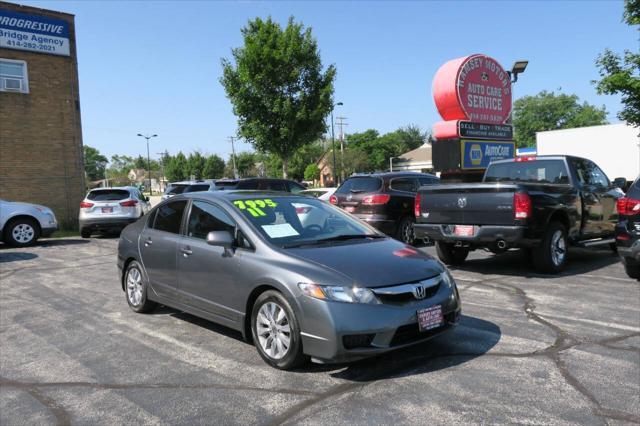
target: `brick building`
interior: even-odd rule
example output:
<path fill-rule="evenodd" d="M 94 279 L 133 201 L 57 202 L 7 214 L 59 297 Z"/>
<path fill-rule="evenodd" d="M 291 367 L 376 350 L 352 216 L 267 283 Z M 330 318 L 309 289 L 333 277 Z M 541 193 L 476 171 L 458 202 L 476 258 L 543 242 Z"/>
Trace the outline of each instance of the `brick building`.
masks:
<path fill-rule="evenodd" d="M 74 16 L 70 14 L 14 4 L 0 1 L 0 198 L 11 201 L 24 201 L 46 205 L 52 208 L 63 227 L 76 226 L 79 204 L 84 194 L 84 169 L 74 20 Z"/>

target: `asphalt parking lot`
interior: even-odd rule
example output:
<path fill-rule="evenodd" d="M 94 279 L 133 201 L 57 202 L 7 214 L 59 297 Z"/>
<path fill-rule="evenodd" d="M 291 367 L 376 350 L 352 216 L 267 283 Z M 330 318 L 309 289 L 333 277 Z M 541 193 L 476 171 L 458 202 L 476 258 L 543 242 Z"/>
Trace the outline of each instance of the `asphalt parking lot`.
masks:
<path fill-rule="evenodd" d="M 267 367 L 253 347 L 241 340 L 240 334 L 173 309 L 163 308 L 144 316 L 129 310 L 116 275 L 116 239 L 69 239 L 43 240 L 39 246 L 23 249 L 0 248 L 0 424 L 288 424 L 469 424 L 473 423 L 594 424 L 631 424 L 640 422 L 640 283 L 627 278 L 616 256 L 607 250 L 573 250 L 566 273 L 553 277 L 534 274 L 522 252 L 511 252 L 500 257 L 476 251 L 465 265 L 452 271 L 461 292 L 464 318 L 455 330 L 419 346 L 349 365 L 312 365 L 300 371 L 284 372 Z"/>

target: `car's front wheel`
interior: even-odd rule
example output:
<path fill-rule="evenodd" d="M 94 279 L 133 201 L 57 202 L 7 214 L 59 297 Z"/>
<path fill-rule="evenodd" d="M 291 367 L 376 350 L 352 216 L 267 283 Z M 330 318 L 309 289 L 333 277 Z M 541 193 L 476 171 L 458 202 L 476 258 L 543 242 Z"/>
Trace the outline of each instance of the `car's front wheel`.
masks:
<path fill-rule="evenodd" d="M 302 364 L 306 359 L 303 353 L 299 326 L 293 310 L 281 293 L 270 289 L 259 296 L 253 306 L 251 318 L 252 337 L 258 352 L 265 362 L 276 368 L 286 370 L 294 368 Z"/>
<path fill-rule="evenodd" d="M 18 218 L 12 220 L 7 224 L 4 239 L 6 244 L 16 247 L 26 247 L 35 244 L 40 234 L 40 228 L 35 220 L 28 218 Z"/>
<path fill-rule="evenodd" d="M 131 309 L 136 312 L 141 313 L 149 312 L 157 306 L 156 302 L 152 301 L 147 298 L 148 288 L 148 283 L 145 278 L 140 264 L 136 261 L 131 261 L 127 267 L 124 278 L 124 284 L 127 301 Z"/>

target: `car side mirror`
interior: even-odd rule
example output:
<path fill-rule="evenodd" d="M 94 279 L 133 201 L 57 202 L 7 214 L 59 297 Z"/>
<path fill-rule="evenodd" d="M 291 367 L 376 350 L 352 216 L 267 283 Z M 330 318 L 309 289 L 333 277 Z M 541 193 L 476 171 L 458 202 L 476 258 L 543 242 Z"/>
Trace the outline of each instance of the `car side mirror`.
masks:
<path fill-rule="evenodd" d="M 233 235 L 227 231 L 212 231 L 207 234 L 206 241 L 208 245 L 215 246 L 220 246 L 226 249 L 232 248 L 234 241 Z"/>
<path fill-rule="evenodd" d="M 615 178 L 613 182 L 613 186 L 624 190 L 626 187 L 627 182 L 626 178 L 622 177 L 617 177 L 619 178 Z"/>

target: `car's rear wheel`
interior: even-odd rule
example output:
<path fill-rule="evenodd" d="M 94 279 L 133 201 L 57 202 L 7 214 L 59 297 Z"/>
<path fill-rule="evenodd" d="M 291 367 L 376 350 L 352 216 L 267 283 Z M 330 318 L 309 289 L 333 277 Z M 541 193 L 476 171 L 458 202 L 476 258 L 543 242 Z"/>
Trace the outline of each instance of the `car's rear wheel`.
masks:
<path fill-rule="evenodd" d="M 640 279 L 640 265 L 635 265 L 625 264 L 624 267 L 625 267 L 625 271 L 630 278 L 639 279 Z"/>
<path fill-rule="evenodd" d="M 92 233 L 90 229 L 81 229 L 80 232 L 82 238 L 90 238 Z"/>
<path fill-rule="evenodd" d="M 454 247 L 454 245 L 450 243 L 446 243 L 439 240 L 436 244 L 436 251 L 438 256 L 441 261 L 448 265 L 458 265 L 463 263 L 466 259 L 469 253 L 469 249 L 460 247 Z"/>
<path fill-rule="evenodd" d="M 396 238 L 401 241 L 412 246 L 415 242 L 415 233 L 414 224 L 415 220 L 409 217 L 403 217 L 398 225 L 398 229 Z"/>
<path fill-rule="evenodd" d="M 566 228 L 560 222 L 552 222 L 549 226 L 539 246 L 533 250 L 533 262 L 535 267 L 541 272 L 553 274 L 557 274 L 563 270 L 566 264 L 568 255 L 568 241 Z"/>
<path fill-rule="evenodd" d="M 303 353 L 299 326 L 293 310 L 281 293 L 273 290 L 269 290 L 261 294 L 257 299 L 252 309 L 251 321 L 252 337 L 258 352 L 265 362 L 276 368 L 286 370 L 294 368 L 302 364 L 306 359 Z"/>
<path fill-rule="evenodd" d="M 40 234 L 40 229 L 37 223 L 34 219 L 26 218 L 19 218 L 11 220 L 6 226 L 6 229 L 4 237 L 4 241 L 9 245 L 16 247 L 25 247 L 35 244 Z"/>
<path fill-rule="evenodd" d="M 128 304 L 133 311 L 140 313 L 144 313 L 152 311 L 157 306 L 156 302 L 152 301 L 147 298 L 148 284 L 144 276 L 141 265 L 136 261 L 131 261 L 128 265 L 125 273 L 124 282 L 126 296 Z"/>

